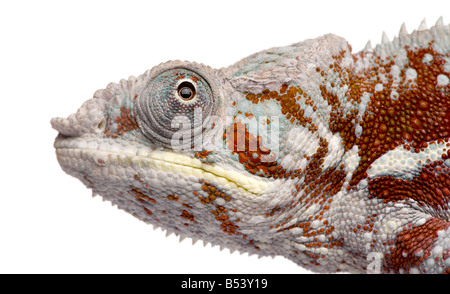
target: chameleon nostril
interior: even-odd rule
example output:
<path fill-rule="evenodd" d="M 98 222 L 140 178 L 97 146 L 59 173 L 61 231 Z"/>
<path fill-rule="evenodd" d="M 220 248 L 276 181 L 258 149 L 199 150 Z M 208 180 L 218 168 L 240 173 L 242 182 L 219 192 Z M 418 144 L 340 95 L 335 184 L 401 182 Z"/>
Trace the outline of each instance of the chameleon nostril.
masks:
<path fill-rule="evenodd" d="M 99 131 L 103 131 L 105 129 L 106 125 L 106 119 L 104 118 L 103 117 L 99 123 L 98 122 L 97 128 Z"/>

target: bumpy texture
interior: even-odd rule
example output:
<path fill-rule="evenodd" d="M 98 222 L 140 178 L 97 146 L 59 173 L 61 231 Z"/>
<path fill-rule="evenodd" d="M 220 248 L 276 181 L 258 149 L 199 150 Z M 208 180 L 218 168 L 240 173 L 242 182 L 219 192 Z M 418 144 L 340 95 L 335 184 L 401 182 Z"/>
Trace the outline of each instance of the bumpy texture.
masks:
<path fill-rule="evenodd" d="M 108 85 L 106 89 L 97 91 L 76 113 L 66 118 L 55 118 L 50 122 L 59 133 L 54 144 L 59 163 L 65 172 L 80 179 L 90 189 L 141 220 L 175 233 L 241 251 L 266 256 L 281 255 L 315 272 L 450 273 L 450 28 L 440 20 L 429 30 L 424 23 L 410 35 L 402 25 L 399 36 L 390 42 L 384 34 L 382 43 L 372 49 L 369 43 L 362 52 L 354 53 L 344 39 L 330 35 L 256 53 L 226 68 L 216 70 L 204 65 L 191 62 L 171 61 L 159 65 L 139 76 Z"/>

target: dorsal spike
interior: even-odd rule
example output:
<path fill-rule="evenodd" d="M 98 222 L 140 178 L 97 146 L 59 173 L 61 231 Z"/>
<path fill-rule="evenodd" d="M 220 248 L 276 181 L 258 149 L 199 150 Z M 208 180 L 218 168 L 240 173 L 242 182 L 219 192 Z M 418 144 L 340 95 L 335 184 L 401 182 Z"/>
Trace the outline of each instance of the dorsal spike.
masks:
<path fill-rule="evenodd" d="M 422 31 L 428 29 L 426 22 L 426 21 L 425 17 L 420 24 L 418 28 L 418 31 Z"/>
<path fill-rule="evenodd" d="M 382 36 L 382 43 L 385 44 L 390 42 L 390 41 L 386 33 L 384 32 L 386 31 L 383 31 Z"/>
<path fill-rule="evenodd" d="M 404 22 L 401 26 L 399 33 L 399 36 L 404 36 L 408 34 L 405 23 Z"/>
<path fill-rule="evenodd" d="M 365 51 L 369 51 L 372 50 L 372 45 L 370 39 L 366 44 L 364 49 Z"/>
<path fill-rule="evenodd" d="M 436 22 L 435 26 L 437 27 L 441 27 L 445 25 L 444 24 L 443 18 L 441 15 Z"/>

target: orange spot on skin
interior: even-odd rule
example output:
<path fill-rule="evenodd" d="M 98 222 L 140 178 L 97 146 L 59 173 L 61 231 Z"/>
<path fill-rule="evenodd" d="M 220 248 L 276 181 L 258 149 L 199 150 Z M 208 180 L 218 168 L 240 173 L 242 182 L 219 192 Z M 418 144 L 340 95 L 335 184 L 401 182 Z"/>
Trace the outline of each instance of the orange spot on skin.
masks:
<path fill-rule="evenodd" d="M 251 113 L 245 113 L 245 116 L 250 119 L 254 118 L 254 115 Z"/>
<path fill-rule="evenodd" d="M 207 159 L 207 156 L 212 153 L 214 152 L 212 151 L 204 150 L 201 152 L 199 152 L 195 154 L 195 157 L 202 159 Z"/>

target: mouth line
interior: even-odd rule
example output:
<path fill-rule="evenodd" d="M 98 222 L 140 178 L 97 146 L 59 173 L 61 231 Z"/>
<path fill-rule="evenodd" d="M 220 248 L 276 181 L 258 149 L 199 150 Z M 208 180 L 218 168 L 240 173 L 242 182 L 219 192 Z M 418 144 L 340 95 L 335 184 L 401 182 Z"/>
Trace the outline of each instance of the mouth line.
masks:
<path fill-rule="evenodd" d="M 238 172 L 227 170 L 221 167 L 209 164 L 204 164 L 199 160 L 188 156 L 166 151 L 151 151 L 143 149 L 132 149 L 115 150 L 88 148 L 66 147 L 60 147 L 56 146 L 56 153 L 58 157 L 65 157 L 70 156 L 86 160 L 92 161 L 97 165 L 101 167 L 113 164 L 124 164 L 148 167 L 157 171 L 170 172 L 187 176 L 188 177 L 192 176 L 199 179 L 203 179 L 211 182 L 216 181 L 222 187 L 229 187 L 231 190 L 236 189 L 255 195 L 256 196 L 270 187 L 270 183 L 266 181 L 257 179 Z"/>

